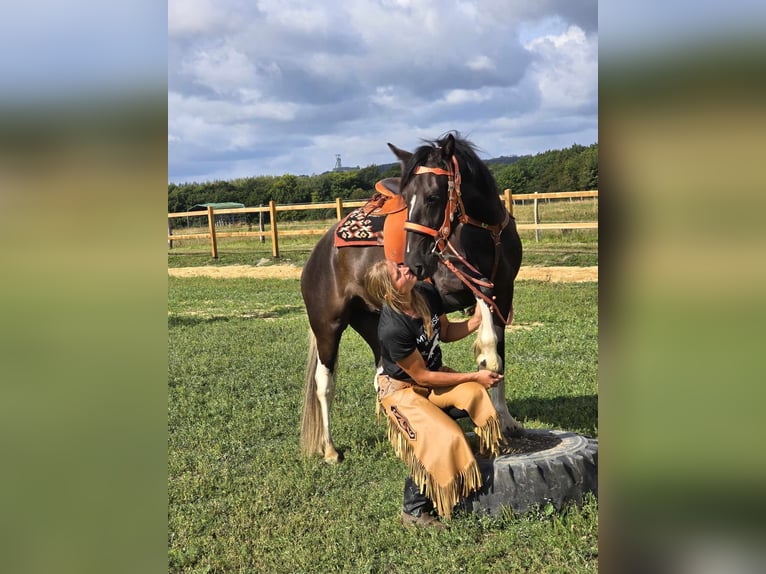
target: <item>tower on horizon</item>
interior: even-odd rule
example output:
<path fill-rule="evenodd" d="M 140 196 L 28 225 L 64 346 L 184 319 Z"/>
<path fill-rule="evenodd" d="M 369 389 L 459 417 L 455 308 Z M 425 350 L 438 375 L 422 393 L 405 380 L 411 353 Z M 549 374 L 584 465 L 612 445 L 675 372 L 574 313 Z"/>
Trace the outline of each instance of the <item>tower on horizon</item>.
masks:
<path fill-rule="evenodd" d="M 359 169 L 358 165 L 356 168 L 348 167 L 343 167 L 341 160 L 341 154 L 335 154 L 336 161 L 335 166 L 332 171 L 335 172 L 348 172 L 357 170 Z"/>

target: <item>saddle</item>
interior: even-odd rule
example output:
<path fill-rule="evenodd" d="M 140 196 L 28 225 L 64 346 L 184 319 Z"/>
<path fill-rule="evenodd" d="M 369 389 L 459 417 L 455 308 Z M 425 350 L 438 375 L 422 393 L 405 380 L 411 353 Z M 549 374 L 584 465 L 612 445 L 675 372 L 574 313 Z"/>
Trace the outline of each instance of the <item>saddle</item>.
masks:
<path fill-rule="evenodd" d="M 387 178 L 377 182 L 375 186 L 376 192 L 365 205 L 352 211 L 340 221 L 335 232 L 334 243 L 337 248 L 371 246 L 383 246 L 386 258 L 401 264 L 404 259 L 405 235 L 404 224 L 407 217 L 407 210 L 402 196 L 398 194 L 400 178 Z"/>

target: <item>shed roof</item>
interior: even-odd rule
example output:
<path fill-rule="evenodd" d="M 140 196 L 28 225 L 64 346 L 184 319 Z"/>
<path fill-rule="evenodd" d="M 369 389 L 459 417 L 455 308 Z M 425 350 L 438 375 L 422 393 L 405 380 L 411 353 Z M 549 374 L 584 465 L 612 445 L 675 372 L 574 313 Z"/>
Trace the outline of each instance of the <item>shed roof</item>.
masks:
<path fill-rule="evenodd" d="M 219 202 L 217 203 L 207 203 L 194 205 L 189 211 L 207 210 L 208 206 L 213 207 L 213 209 L 227 209 L 244 208 L 245 206 L 244 204 L 235 202 Z"/>

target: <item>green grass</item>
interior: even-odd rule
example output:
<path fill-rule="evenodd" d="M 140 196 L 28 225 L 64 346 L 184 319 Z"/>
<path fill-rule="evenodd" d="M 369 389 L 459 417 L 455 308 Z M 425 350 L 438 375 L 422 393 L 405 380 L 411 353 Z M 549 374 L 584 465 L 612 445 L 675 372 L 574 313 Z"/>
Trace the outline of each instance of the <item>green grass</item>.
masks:
<path fill-rule="evenodd" d="M 298 438 L 308 326 L 297 280 L 169 278 L 168 552 L 170 572 L 409 572 L 596 572 L 598 557 L 598 502 L 589 497 L 582 508 L 570 507 L 559 513 L 542 510 L 519 516 L 509 511 L 499 518 L 456 513 L 447 532 L 403 530 L 398 523 L 405 467 L 394 455 L 375 417 L 372 356 L 359 336 L 349 330 L 342 341 L 338 383 L 333 412 L 333 435 L 346 460 L 332 467 L 317 458 L 303 459 L 299 453 Z M 563 284 L 517 282 L 514 329 L 506 334 L 507 394 L 510 411 L 529 427 L 563 428 L 597 436 L 597 283 Z M 459 369 L 471 369 L 470 340 L 443 345 L 446 363 Z"/>
<path fill-rule="evenodd" d="M 214 266 L 291 264 L 302 266 L 308 257 L 317 238 L 313 237 L 299 242 L 294 237 L 291 243 L 284 246 L 280 240 L 280 255 L 278 259 L 273 258 L 270 244 L 262 245 L 242 242 L 238 245 L 223 243 L 219 244 L 218 259 L 212 258 L 210 249 L 202 245 L 184 248 L 176 248 L 168 251 L 168 267 L 180 267 L 210 265 Z M 598 237 L 589 238 L 572 236 L 561 236 L 560 232 L 546 232 L 539 242 L 535 242 L 533 232 L 521 232 L 524 249 L 522 266 L 591 266 L 598 265 Z M 578 229 L 577 233 L 582 234 Z"/>

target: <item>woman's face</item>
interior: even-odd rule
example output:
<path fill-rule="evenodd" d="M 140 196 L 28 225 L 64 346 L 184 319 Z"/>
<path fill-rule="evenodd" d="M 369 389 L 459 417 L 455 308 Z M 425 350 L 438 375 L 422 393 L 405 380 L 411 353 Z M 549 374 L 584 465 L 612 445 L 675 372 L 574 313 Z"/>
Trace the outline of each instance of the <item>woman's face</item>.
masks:
<path fill-rule="evenodd" d="M 407 266 L 403 264 L 397 264 L 392 261 L 387 261 L 390 276 L 394 287 L 398 292 L 403 293 L 409 292 L 413 287 L 417 281 L 417 278 Z"/>

